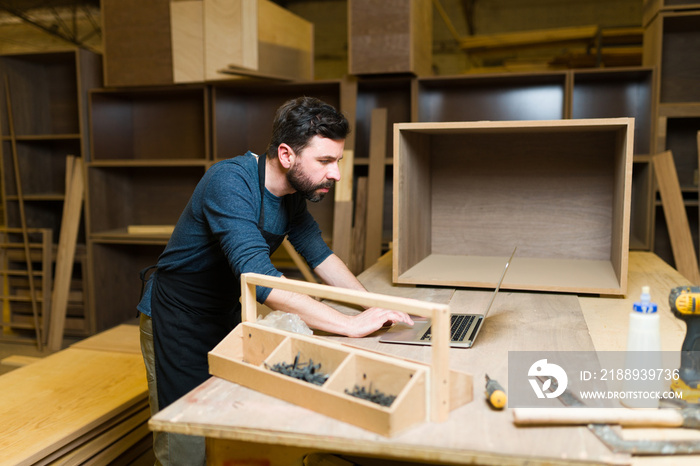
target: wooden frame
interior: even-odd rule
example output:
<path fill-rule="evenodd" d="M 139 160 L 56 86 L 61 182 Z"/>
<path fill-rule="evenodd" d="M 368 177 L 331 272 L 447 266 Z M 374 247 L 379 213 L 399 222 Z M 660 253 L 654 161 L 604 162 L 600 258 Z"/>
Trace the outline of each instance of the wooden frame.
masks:
<path fill-rule="evenodd" d="M 212 374 L 313 410 L 388 436 L 429 418 L 434 422 L 446 421 L 450 410 L 472 400 L 472 387 L 470 375 L 449 370 L 449 306 L 415 300 L 249 273 L 241 276 L 241 296 L 243 323 L 209 353 L 210 370 Z M 431 366 L 399 359 L 322 339 L 289 333 L 253 323 L 258 315 L 254 289 L 259 285 L 362 306 L 379 306 L 433 318 L 434 332 Z M 288 359 L 293 358 L 297 351 L 330 369 L 331 373 L 327 383 L 319 387 L 264 369 L 265 362 L 271 365 L 280 359 L 280 353 Z M 386 385 L 397 391 L 396 400 L 388 408 L 344 394 L 341 387 L 363 382 L 366 374 L 374 374 L 382 380 L 377 384 L 382 391 Z"/>
<path fill-rule="evenodd" d="M 394 125 L 394 194 L 393 279 L 394 283 L 460 286 L 494 287 L 513 246 L 519 249 L 502 286 L 507 289 L 595 293 L 619 295 L 626 293 L 634 121 L 628 118 L 607 119 L 491 122 L 405 123 Z"/>

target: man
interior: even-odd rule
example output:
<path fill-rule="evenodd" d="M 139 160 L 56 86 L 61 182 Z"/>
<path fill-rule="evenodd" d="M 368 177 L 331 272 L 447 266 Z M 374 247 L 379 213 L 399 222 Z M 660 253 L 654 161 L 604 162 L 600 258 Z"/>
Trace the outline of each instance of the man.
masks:
<path fill-rule="evenodd" d="M 278 109 L 273 124 L 273 135 L 264 157 L 250 153 L 217 163 L 205 173 L 184 210 L 146 288 L 140 304 L 142 349 L 148 373 L 151 409 L 154 414 L 208 379 L 207 353 L 241 321 L 240 296 L 240 274 L 249 272 L 281 276 L 269 259 L 286 236 L 325 284 L 361 290 L 365 289 L 339 258 L 330 250 L 322 239 L 320 229 L 306 208 L 306 201 L 319 202 L 340 178 L 338 163 L 342 157 L 345 139 L 349 131 L 348 120 L 331 106 L 313 98 L 303 97 L 286 102 Z M 297 314 L 312 328 L 353 337 L 360 337 L 370 334 L 389 322 L 413 323 L 405 313 L 370 307 L 356 316 L 347 316 L 308 296 L 280 290 L 257 287 L 257 300 L 273 309 Z M 153 442 L 157 458 L 162 464 L 204 464 L 203 438 L 159 433 Z"/>

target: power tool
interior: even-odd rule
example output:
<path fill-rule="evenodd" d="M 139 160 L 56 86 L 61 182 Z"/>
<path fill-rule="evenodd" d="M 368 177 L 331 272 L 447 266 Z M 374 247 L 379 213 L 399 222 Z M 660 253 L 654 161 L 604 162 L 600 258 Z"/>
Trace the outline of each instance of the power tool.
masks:
<path fill-rule="evenodd" d="M 681 362 L 678 379 L 672 381 L 671 388 L 674 392 L 679 394 L 685 402 L 696 404 L 700 402 L 700 286 L 680 286 L 672 289 L 669 298 L 669 306 L 676 317 L 686 322 L 687 329 L 681 350 Z"/>

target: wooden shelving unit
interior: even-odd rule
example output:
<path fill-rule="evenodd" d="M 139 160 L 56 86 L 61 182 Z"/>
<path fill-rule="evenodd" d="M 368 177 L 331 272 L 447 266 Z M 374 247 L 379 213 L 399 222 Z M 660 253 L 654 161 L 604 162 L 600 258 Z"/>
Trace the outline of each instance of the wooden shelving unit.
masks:
<path fill-rule="evenodd" d="M 393 124 L 405 122 L 423 122 L 634 117 L 636 163 L 633 181 L 631 247 L 650 249 L 653 202 L 649 189 L 649 164 L 642 157 L 650 152 L 655 71 L 653 67 L 630 68 L 585 70 L 509 75 L 470 75 L 424 78 L 407 75 L 374 75 L 338 80 L 288 83 L 244 80 L 219 81 L 200 85 L 97 89 L 90 94 L 93 157 L 87 168 L 88 241 L 95 309 L 99 314 L 100 329 L 133 317 L 140 290 L 138 271 L 156 261 L 169 235 L 128 234 L 129 225 L 174 225 L 201 175 L 213 163 L 252 150 L 262 155 L 268 144 L 274 112 L 285 100 L 303 95 L 315 96 L 341 109 L 351 121 L 352 132 L 345 148 L 354 151 L 354 182 L 368 174 L 371 132 L 371 114 L 378 108 L 387 108 L 383 241 L 386 246 L 392 238 Z M 322 203 L 309 205 L 329 243 L 335 242 L 337 217 L 348 213 L 344 204 L 340 210 L 330 194 Z"/>
<path fill-rule="evenodd" d="M 92 305 L 97 315 L 97 329 L 103 330 L 135 316 L 135 307 L 139 299 L 140 283 L 138 272 L 147 265 L 155 264 L 170 235 L 165 234 L 136 234 L 127 232 L 130 226 L 175 224 L 197 183 L 211 163 L 209 140 L 209 88 L 200 86 L 117 89 L 95 89 L 90 94 L 90 108 L 93 159 L 87 166 L 87 194 L 86 198 L 90 271 L 93 281 Z"/>
<path fill-rule="evenodd" d="M 627 68 L 580 70 L 540 73 L 469 75 L 419 78 L 397 76 L 393 77 L 362 78 L 358 81 L 355 175 L 363 175 L 369 149 L 369 122 L 372 109 L 383 107 L 388 109 L 388 124 L 387 145 L 393 144 L 393 123 L 410 121 L 423 122 L 531 120 L 552 120 L 568 118 L 600 118 L 635 117 L 634 154 L 645 155 L 651 153 L 651 136 L 653 131 L 654 91 L 656 75 L 653 67 L 631 67 Z M 649 185 L 643 173 L 633 178 L 633 201 L 631 244 L 632 249 L 650 250 L 653 238 L 649 227 L 653 222 L 653 205 Z M 389 243 L 391 236 L 392 190 L 386 189 L 384 202 L 387 219 L 384 228 L 384 242 Z M 634 166 L 649 175 L 646 162 L 640 162 Z M 392 186 L 393 175 L 391 170 L 387 170 L 386 178 L 387 186 Z M 392 147 L 387 149 L 387 165 L 392 163 Z"/>
<path fill-rule="evenodd" d="M 175 225 L 198 182 L 208 168 L 217 161 L 244 154 L 248 149 L 263 155 L 270 138 L 275 110 L 287 100 L 302 95 L 317 97 L 337 107 L 341 107 L 342 82 L 336 81 L 285 84 L 281 83 L 232 81 L 225 83 L 201 85 L 98 89 L 90 93 L 90 101 L 93 157 L 87 168 L 88 247 L 91 260 L 90 272 L 94 279 L 92 304 L 98 315 L 98 329 L 104 329 L 133 317 L 141 288 L 138 272 L 146 266 L 155 264 L 170 236 L 166 233 L 155 234 L 129 233 L 128 226 Z M 330 243 L 333 223 L 333 199 L 331 194 L 323 203 L 309 205 Z"/>
<path fill-rule="evenodd" d="M 654 126 L 651 136 L 652 153 L 660 153 L 668 150 L 672 151 L 697 255 L 700 250 L 698 246 L 698 157 L 697 134 L 700 128 L 700 57 L 696 52 L 700 44 L 700 3 L 696 1 L 678 0 L 647 0 L 645 4 L 644 23 L 644 65 L 655 66 L 659 70 L 657 82 L 654 89 L 655 107 L 652 117 Z M 669 239 L 668 229 L 659 196 L 655 194 L 653 250 L 671 265 L 675 264 Z"/>
<path fill-rule="evenodd" d="M 52 261 L 56 261 L 56 252 L 61 226 L 66 187 L 66 157 L 70 155 L 89 160 L 89 144 L 87 92 L 102 85 L 102 71 L 101 56 L 82 49 L 65 51 L 13 54 L 0 56 L 0 111 L 2 115 L 0 126 L 3 178 L 3 205 L 6 225 L 11 228 L 22 228 L 21 206 L 25 212 L 25 228 L 50 229 L 53 247 Z M 84 227 L 81 223 L 73 273 L 73 283 L 64 333 L 81 336 L 95 333 L 94 320 L 88 306 L 88 288 L 83 286 L 89 278 L 85 269 L 85 240 Z M 13 155 L 16 155 L 20 173 L 19 184 L 14 171 Z"/>

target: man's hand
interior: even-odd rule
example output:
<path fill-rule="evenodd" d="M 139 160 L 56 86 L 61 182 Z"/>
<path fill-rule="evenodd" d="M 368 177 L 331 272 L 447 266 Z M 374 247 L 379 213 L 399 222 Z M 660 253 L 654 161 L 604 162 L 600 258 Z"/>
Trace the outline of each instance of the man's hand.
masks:
<path fill-rule="evenodd" d="M 404 312 L 394 311 L 376 307 L 372 307 L 352 317 L 351 325 L 347 330 L 347 336 L 352 337 L 363 337 L 372 333 L 381 328 L 388 323 L 404 323 L 410 325 L 414 323 L 410 316 Z"/>

